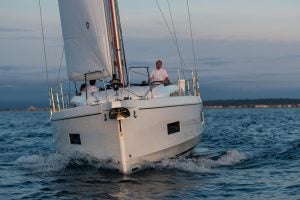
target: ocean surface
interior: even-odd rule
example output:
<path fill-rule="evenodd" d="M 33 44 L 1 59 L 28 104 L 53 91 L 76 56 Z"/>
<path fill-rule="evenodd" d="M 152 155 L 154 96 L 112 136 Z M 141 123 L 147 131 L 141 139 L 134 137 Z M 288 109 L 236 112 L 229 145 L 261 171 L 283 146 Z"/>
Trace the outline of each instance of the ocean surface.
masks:
<path fill-rule="evenodd" d="M 206 128 L 201 141 L 191 156 L 165 160 L 160 163 L 147 166 L 145 170 L 129 176 L 125 176 L 109 169 L 102 163 L 89 158 L 83 159 L 77 158 L 69 159 L 55 153 L 49 116 L 48 112 L 0 112 L 0 200 L 13 199 L 213 199 L 290 199 L 300 199 L 300 109 L 226 109 L 222 110 L 206 110 Z"/>

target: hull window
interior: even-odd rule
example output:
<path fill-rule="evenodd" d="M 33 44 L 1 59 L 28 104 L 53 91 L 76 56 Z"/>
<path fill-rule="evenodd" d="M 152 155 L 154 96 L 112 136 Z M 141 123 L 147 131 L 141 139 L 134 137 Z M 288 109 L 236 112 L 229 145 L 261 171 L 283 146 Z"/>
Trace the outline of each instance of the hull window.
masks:
<path fill-rule="evenodd" d="M 175 123 L 171 123 L 167 125 L 168 129 L 168 135 L 169 135 L 180 132 L 180 122 L 173 122 Z"/>
<path fill-rule="evenodd" d="M 69 134 L 70 142 L 72 144 L 77 145 L 81 145 L 81 141 L 80 134 Z"/>

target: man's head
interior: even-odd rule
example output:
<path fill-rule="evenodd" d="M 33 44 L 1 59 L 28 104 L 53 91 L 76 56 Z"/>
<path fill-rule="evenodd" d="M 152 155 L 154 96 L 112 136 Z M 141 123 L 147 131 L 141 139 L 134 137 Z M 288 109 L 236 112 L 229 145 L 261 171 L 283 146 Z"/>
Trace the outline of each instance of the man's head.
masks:
<path fill-rule="evenodd" d="M 81 92 L 86 91 L 87 87 L 87 85 L 86 84 L 82 84 L 80 88 L 80 90 Z"/>
<path fill-rule="evenodd" d="M 156 62 L 156 69 L 159 70 L 162 68 L 162 62 L 163 61 L 159 60 L 157 61 Z"/>
<path fill-rule="evenodd" d="M 90 80 L 89 82 L 91 86 L 94 86 L 96 84 L 96 80 Z"/>

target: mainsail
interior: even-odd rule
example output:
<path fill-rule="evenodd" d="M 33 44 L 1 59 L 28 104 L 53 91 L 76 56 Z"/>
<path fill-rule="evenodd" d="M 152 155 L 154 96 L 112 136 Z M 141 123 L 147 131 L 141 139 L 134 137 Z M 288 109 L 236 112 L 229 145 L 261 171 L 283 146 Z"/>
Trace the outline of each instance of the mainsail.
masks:
<path fill-rule="evenodd" d="M 104 77 L 111 77 L 113 65 L 112 60 L 112 56 L 109 40 L 107 20 L 107 16 L 105 10 L 105 0 L 58 0 L 60 12 L 65 51 L 67 66 L 68 76 L 70 80 L 84 80 L 85 74 L 99 71 L 104 72 L 100 75 Z"/>

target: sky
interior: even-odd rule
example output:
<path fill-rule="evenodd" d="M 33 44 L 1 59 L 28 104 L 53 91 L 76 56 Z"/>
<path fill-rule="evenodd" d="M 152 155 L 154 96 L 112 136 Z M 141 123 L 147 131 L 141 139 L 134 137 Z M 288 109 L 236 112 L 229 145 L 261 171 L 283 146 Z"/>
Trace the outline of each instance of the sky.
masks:
<path fill-rule="evenodd" d="M 202 96 L 204 100 L 215 99 L 300 98 L 300 0 L 292 0 L 190 0 L 192 21 L 196 52 L 197 64 L 199 71 Z M 41 34 L 38 0 L 0 0 L 0 93 L 0 108 L 23 108 L 31 105 L 40 106 L 48 106 L 46 75 L 43 60 L 43 50 Z M 175 47 L 154 0 L 119 0 L 119 4 L 127 61 L 129 65 L 146 65 L 153 66 L 153 62 L 158 59 L 163 59 L 165 67 L 178 67 L 178 60 Z M 63 44 L 59 15 L 58 4 L 56 0 L 42 0 L 48 62 L 51 83 L 56 82 Z M 181 51 L 186 63 L 191 64 L 193 61 L 188 19 L 185 0 L 170 0 L 175 27 Z M 166 0 L 159 0 L 170 24 Z M 65 62 L 63 62 L 62 77 L 66 77 Z"/>

